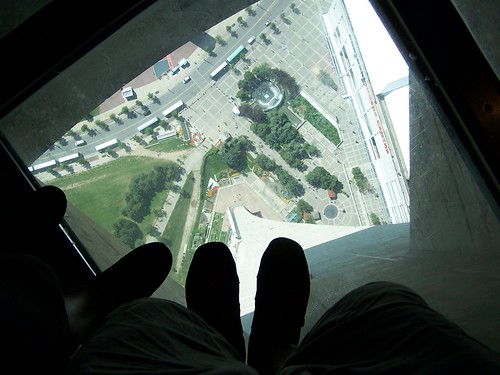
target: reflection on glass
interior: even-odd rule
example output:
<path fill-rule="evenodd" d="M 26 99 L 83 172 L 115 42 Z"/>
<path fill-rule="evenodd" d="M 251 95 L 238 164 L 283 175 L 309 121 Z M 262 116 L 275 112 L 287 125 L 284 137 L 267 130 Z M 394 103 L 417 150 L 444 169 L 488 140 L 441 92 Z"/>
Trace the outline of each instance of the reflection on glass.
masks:
<path fill-rule="evenodd" d="M 372 226 L 409 221 L 408 172 L 408 70 L 368 2 L 335 0 L 319 14 L 316 2 L 301 2 L 292 8 L 287 1 L 275 1 L 265 9 L 263 4 L 245 9 L 172 52 L 165 51 L 165 57 L 127 84 L 78 123 L 57 143 L 43 154 L 29 169 L 43 182 L 60 186 L 73 204 L 132 248 L 149 241 L 164 241 L 174 253 L 175 278 L 183 285 L 193 249 L 209 240 L 226 242 L 240 262 L 245 262 L 249 246 L 262 248 L 276 236 L 300 237 L 302 247 L 307 248 Z"/>

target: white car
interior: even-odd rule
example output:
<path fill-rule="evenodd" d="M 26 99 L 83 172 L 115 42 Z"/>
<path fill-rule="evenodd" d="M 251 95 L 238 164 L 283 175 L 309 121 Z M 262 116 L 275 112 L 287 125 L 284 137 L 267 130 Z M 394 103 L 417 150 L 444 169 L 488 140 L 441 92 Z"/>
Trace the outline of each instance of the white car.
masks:
<path fill-rule="evenodd" d="M 251 44 L 249 45 L 253 44 L 256 39 L 255 36 L 253 36 L 249 38 L 247 42 L 249 43 L 247 44 Z"/>
<path fill-rule="evenodd" d="M 191 77 L 190 76 L 186 76 L 183 80 L 183 83 L 186 83 L 190 81 L 191 79 Z"/>

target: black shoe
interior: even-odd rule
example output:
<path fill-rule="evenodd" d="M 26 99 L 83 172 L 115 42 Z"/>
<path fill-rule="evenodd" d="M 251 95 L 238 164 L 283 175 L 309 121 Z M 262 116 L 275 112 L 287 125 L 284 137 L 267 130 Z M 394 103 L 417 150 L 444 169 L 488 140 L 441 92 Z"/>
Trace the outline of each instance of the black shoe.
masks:
<path fill-rule="evenodd" d="M 240 315 L 239 294 L 239 281 L 234 260 L 230 251 L 224 243 L 212 242 L 201 246 L 196 250 L 188 271 L 185 288 L 187 307 L 198 314 L 211 326 L 224 336 L 229 343 L 235 348 L 244 362 L 246 355 L 245 345 Z"/>
<path fill-rule="evenodd" d="M 251 332 L 249 340 L 248 363 L 262 373 L 271 373 L 270 369 L 276 367 L 274 361 L 289 347 L 296 346 L 299 342 L 301 328 L 304 324 L 305 315 L 310 292 L 310 277 L 306 258 L 302 247 L 294 241 L 286 238 L 275 238 L 269 245 L 262 257 L 257 278 L 257 288 L 255 300 L 255 308 Z"/>
<path fill-rule="evenodd" d="M 116 263 L 101 273 L 97 275 L 88 288 L 89 299 L 92 306 L 100 310 L 102 316 L 106 315 L 121 305 L 132 300 L 149 297 L 159 288 L 169 274 L 172 264 L 172 255 L 168 247 L 162 243 L 155 242 L 143 245 L 133 250 L 124 256 Z"/>

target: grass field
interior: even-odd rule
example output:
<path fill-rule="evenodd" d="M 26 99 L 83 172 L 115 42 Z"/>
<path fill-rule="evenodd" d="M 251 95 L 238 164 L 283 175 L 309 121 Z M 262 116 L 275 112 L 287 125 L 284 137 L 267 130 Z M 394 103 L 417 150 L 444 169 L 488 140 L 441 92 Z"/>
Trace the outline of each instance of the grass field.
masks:
<path fill-rule="evenodd" d="M 176 264 L 177 260 L 177 256 L 179 252 L 182 240 L 184 230 L 184 226 L 192 197 L 194 186 L 194 181 L 193 174 L 191 171 L 188 175 L 178 200 L 170 216 L 170 219 L 162 235 L 171 250 L 174 259 L 173 264 Z"/>
<path fill-rule="evenodd" d="M 207 224 L 201 224 L 200 220 L 206 196 L 205 194 L 209 179 L 229 167 L 224 163 L 216 148 L 212 148 L 207 153 L 204 158 L 201 169 L 201 176 L 200 197 L 196 220 L 191 234 L 189 238 L 185 259 L 180 270 L 178 270 L 177 277 L 178 277 L 177 281 L 182 285 L 184 285 L 190 263 L 196 249 L 195 238 L 197 239 L 197 243 L 205 243 L 206 239 L 206 230 Z"/>
<path fill-rule="evenodd" d="M 65 193 L 69 202 L 83 212 L 108 231 L 112 232 L 112 226 L 115 221 L 122 216 L 121 211 L 124 206 L 124 195 L 131 181 L 137 174 L 150 171 L 156 166 L 164 165 L 171 162 L 145 157 L 138 157 L 126 156 L 117 159 L 106 164 L 75 175 L 66 176 L 53 180 L 50 184 L 60 187 Z M 161 208 L 168 191 L 164 191 L 156 196 L 151 207 L 152 212 L 155 208 Z M 140 226 L 142 230 L 152 224 L 153 218 L 152 214 L 144 219 Z"/>

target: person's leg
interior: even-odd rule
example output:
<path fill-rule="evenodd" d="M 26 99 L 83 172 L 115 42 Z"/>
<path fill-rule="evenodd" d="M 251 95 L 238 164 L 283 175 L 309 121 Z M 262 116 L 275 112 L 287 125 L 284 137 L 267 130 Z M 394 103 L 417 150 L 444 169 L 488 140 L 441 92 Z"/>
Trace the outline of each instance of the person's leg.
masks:
<path fill-rule="evenodd" d="M 295 353 L 288 358 L 279 374 L 294 374 L 313 369 L 320 373 L 335 372 L 367 374 L 384 373 L 500 373 L 500 356 L 467 335 L 462 329 L 428 306 L 426 302 L 414 291 L 402 285 L 389 282 L 373 282 L 355 289 L 342 298 L 326 312 L 303 339 Z"/>
<path fill-rule="evenodd" d="M 61 290 L 57 277 L 49 266 L 35 257 L 24 254 L 0 254 L 0 319 L 1 325 L 0 344 L 0 351 L 2 355 L 0 362 L 0 374 L 22 374 L 57 373 L 68 360 L 70 353 L 68 349 L 70 331 Z"/>
<path fill-rule="evenodd" d="M 156 298 L 147 298 L 130 301 L 116 309 L 105 318 L 103 322 L 89 337 L 70 361 L 63 374 L 67 375 L 76 374 L 82 375 L 87 374 L 95 375 L 104 374 L 161 374 L 165 375 L 194 374 L 218 375 L 222 374 L 241 375 L 257 375 L 256 371 L 244 363 L 235 349 L 219 332 L 193 311 L 175 302 Z"/>
<path fill-rule="evenodd" d="M 299 341 L 301 328 L 304 324 L 304 319 L 310 292 L 310 277 L 307 262 L 302 247 L 295 241 L 285 238 L 275 238 L 269 245 L 262 257 L 257 278 L 257 290 L 255 300 L 255 309 L 249 342 L 248 357 L 248 364 L 258 370 L 260 374 L 272 374 L 276 371 L 295 348 Z"/>
<path fill-rule="evenodd" d="M 172 263 L 172 256 L 168 247 L 161 243 L 155 242 L 143 245 L 131 251 L 110 267 L 99 274 L 88 284 L 71 294 L 64 297 L 73 339 L 74 345 L 78 345 L 100 324 L 106 315 L 124 303 L 141 298 L 150 297 L 160 286 L 168 276 Z"/>
<path fill-rule="evenodd" d="M 199 315 L 211 326 L 221 333 L 240 355 L 243 362 L 246 357 L 245 344 L 240 316 L 239 293 L 239 281 L 233 256 L 225 244 L 218 242 L 210 242 L 199 247 L 196 251 L 189 268 L 185 287 L 185 291 L 187 307 Z"/>

